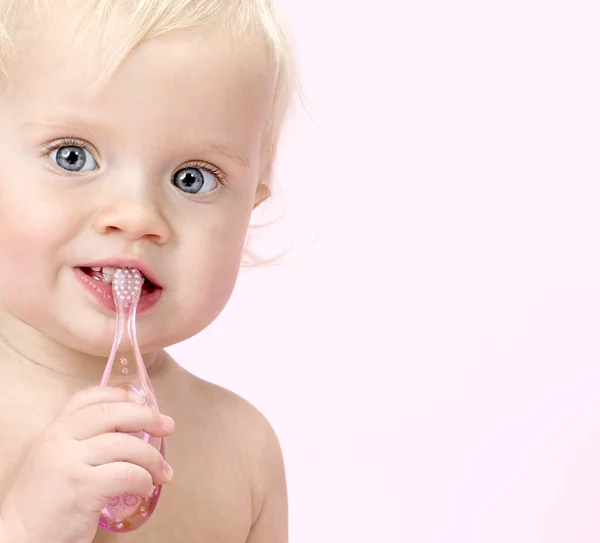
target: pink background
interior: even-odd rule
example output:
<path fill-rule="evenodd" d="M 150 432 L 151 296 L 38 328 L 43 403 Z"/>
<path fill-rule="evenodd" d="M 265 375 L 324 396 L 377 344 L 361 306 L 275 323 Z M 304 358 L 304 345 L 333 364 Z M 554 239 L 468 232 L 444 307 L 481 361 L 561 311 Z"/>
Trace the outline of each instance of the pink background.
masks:
<path fill-rule="evenodd" d="M 598 2 L 510 0 L 501 2 L 288 0 L 283 3 L 296 36 L 310 118 L 300 109 L 286 134 L 278 168 L 279 194 L 272 209 L 286 207 L 287 214 L 256 247 L 269 249 L 292 240 L 296 245 L 286 265 L 244 271 L 229 306 L 212 328 L 171 350 L 185 367 L 246 397 L 267 415 L 279 434 L 288 467 L 291 543 L 583 543 L 600 541 L 600 106 Z"/>

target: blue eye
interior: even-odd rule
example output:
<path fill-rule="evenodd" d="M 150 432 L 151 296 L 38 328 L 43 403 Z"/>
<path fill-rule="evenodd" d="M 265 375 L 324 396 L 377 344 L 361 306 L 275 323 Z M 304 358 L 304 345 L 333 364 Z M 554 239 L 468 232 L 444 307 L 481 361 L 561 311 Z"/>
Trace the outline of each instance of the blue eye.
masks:
<path fill-rule="evenodd" d="M 48 156 L 62 169 L 73 172 L 84 172 L 96 170 L 98 166 L 90 152 L 83 148 L 78 146 L 66 146 L 53 150 Z"/>
<path fill-rule="evenodd" d="M 192 167 L 188 167 L 180 170 L 175 173 L 173 177 L 172 182 L 177 188 L 187 193 L 194 194 L 210 192 L 216 188 L 218 183 L 214 175 L 206 170 Z"/>

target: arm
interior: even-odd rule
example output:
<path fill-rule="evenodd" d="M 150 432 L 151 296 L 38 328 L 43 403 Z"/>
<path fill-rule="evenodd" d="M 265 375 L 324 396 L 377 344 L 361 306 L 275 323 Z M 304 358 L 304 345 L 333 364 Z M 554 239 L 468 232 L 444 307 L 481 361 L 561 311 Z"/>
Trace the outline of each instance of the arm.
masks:
<path fill-rule="evenodd" d="M 268 426 L 268 433 L 259 467 L 261 504 L 258 515 L 251 529 L 246 543 L 288 543 L 288 506 L 286 480 L 283 458 L 279 442 L 272 428 Z"/>

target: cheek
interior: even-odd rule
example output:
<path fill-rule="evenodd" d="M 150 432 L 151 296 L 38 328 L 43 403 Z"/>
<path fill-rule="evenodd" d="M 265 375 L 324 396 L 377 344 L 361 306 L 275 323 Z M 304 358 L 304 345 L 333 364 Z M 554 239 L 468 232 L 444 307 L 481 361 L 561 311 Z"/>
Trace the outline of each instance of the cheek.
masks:
<path fill-rule="evenodd" d="M 181 318 L 177 321 L 186 328 L 179 330 L 180 338 L 185 339 L 199 332 L 211 323 L 223 309 L 230 297 L 238 275 L 251 212 L 251 204 L 237 206 L 236 210 L 219 216 L 198 226 L 194 234 L 187 238 L 176 267 L 178 280 L 175 289 L 177 293 L 177 311 Z"/>
<path fill-rule="evenodd" d="M 0 296 L 7 302 L 18 294 L 21 298 L 25 292 L 34 292 L 39 296 L 42 288 L 54 279 L 48 273 L 60 257 L 61 246 L 67 236 L 68 214 L 62 205 L 57 205 L 55 201 L 45 197 L 33 188 L 34 183 L 29 183 L 27 177 L 22 174 L 18 176 L 4 170 L 0 183 Z"/>
<path fill-rule="evenodd" d="M 40 237 L 43 233 L 30 228 L 31 221 L 20 221 L 20 217 L 12 217 L 4 214 L 5 210 L 0 208 L 1 217 L 0 222 L 0 252 L 2 256 L 0 264 L 0 299 L 15 312 L 21 314 L 28 309 L 34 309 L 38 304 L 43 302 L 45 287 L 49 285 L 47 274 L 50 255 Z"/>

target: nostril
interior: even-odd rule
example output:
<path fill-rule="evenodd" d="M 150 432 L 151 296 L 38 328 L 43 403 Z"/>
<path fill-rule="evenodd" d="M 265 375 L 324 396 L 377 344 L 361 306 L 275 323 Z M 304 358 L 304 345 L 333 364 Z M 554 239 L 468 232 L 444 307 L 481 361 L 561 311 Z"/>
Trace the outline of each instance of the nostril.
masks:
<path fill-rule="evenodd" d="M 139 240 L 143 238 L 158 244 L 164 244 L 169 238 L 171 233 L 169 224 L 156 208 L 150 205 L 146 206 L 130 205 L 123 203 L 122 205 L 103 208 L 94 216 L 91 224 L 94 230 L 100 234 L 117 234 L 122 235 L 132 241 Z"/>

